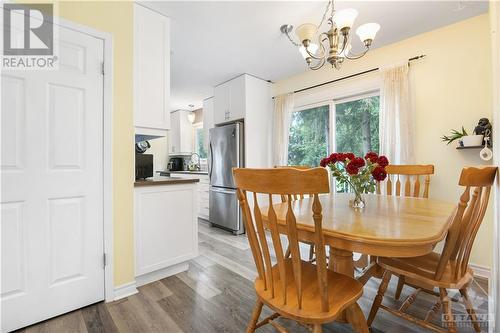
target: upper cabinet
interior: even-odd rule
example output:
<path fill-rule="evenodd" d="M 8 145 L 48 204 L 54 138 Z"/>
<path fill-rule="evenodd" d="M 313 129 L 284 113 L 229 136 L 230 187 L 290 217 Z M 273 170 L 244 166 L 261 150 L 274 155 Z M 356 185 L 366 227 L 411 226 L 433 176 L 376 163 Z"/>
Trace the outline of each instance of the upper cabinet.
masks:
<path fill-rule="evenodd" d="M 272 84 L 269 82 L 248 74 L 243 74 L 214 88 L 213 107 L 213 124 L 205 124 L 206 127 L 232 122 L 236 120 L 244 120 L 245 150 L 245 167 L 264 168 L 271 166 L 271 153 L 272 96 L 271 97 Z M 210 98 L 204 104 L 204 108 L 210 109 Z"/>
<path fill-rule="evenodd" d="M 171 113 L 171 127 L 169 141 L 169 151 L 170 155 L 190 155 L 193 150 L 193 127 L 191 123 L 188 118 L 190 111 L 182 110 L 178 110 Z"/>
<path fill-rule="evenodd" d="M 247 107 L 246 102 L 246 85 L 247 75 L 243 74 L 214 88 L 214 120 L 215 124 L 229 122 L 244 118 Z"/>
<path fill-rule="evenodd" d="M 209 130 L 214 127 L 214 97 L 206 98 L 203 102 L 203 126 L 205 141 L 204 139 L 205 147 L 205 148 L 208 152 L 209 144 Z"/>
<path fill-rule="evenodd" d="M 170 126 L 170 19 L 136 3 L 134 7 L 134 122 L 136 134 L 165 136 Z"/>

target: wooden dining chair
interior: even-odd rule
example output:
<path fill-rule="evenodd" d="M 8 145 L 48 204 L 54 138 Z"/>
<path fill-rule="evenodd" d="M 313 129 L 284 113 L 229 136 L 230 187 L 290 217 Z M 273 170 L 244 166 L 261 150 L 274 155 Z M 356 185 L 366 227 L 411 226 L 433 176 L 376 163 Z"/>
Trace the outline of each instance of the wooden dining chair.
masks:
<path fill-rule="evenodd" d="M 314 254 L 314 244 L 306 241 L 301 242 L 304 243 L 309 246 L 309 251 L 308 259 L 309 257 L 309 262 L 313 262 L 316 260 Z M 307 170 L 313 168 L 309 166 L 299 165 L 293 165 L 291 166 L 275 166 L 275 168 L 292 168 L 302 170 Z M 291 196 L 292 200 L 297 200 L 302 199 L 305 197 L 307 197 L 311 194 L 305 193 L 300 193 L 302 194 L 298 194 Z M 290 258 L 291 253 L 289 247 L 287 247 L 287 249 L 285 253 L 285 258 Z M 281 194 L 281 198 L 282 202 L 286 202 L 288 196 L 282 195 Z"/>
<path fill-rule="evenodd" d="M 385 167 L 388 176 L 384 185 L 377 183 L 376 194 L 382 194 L 382 188 L 385 187 L 385 194 L 388 195 L 428 198 L 431 177 L 434 173 L 434 165 L 389 165 Z M 405 283 L 405 278 L 401 276 L 398 280 L 397 286 L 394 297 L 397 301 L 399 299 Z M 367 266 L 369 256 L 363 255 L 355 264 L 356 267 L 363 268 Z M 421 178 L 423 178 L 423 190 L 420 188 L 422 187 Z M 376 258 L 371 258 L 372 262 L 376 261 Z M 402 190 L 403 180 L 404 182 L 404 186 Z"/>
<path fill-rule="evenodd" d="M 428 198 L 430 183 L 430 176 L 434 174 L 434 165 L 389 165 L 385 167 L 388 176 L 385 185 L 385 194 L 390 195 Z M 383 185 L 379 182 L 377 184 L 376 193 L 381 195 Z M 421 177 L 423 178 L 424 184 L 423 192 L 421 189 Z M 404 188 L 402 193 L 402 180 L 404 180 Z M 412 179 L 413 181 L 413 187 L 412 184 Z"/>
<path fill-rule="evenodd" d="M 345 312 L 347 320 L 357 332 L 368 332 L 366 321 L 357 301 L 362 295 L 363 288 L 362 284 L 350 277 L 327 269 L 325 248 L 322 230 L 322 208 L 318 194 L 330 192 L 327 171 L 322 168 L 303 170 L 288 168 L 258 169 L 242 169 L 232 169 L 248 238 L 258 274 L 254 284 L 257 300 L 246 332 L 253 332 L 258 328 L 266 324 L 271 324 L 281 333 L 288 331 L 274 319 L 281 317 L 287 318 L 308 326 L 316 333 L 322 332 L 321 324 L 333 321 Z M 296 203 L 291 197 L 309 192 L 313 200 L 311 212 L 314 222 L 314 233 L 317 261 L 316 265 L 302 260 L 300 256 L 297 223 L 293 208 Z M 287 199 L 282 212 L 287 223 L 278 223 L 277 212 L 273 206 L 273 195 L 285 195 Z M 291 258 L 285 258 L 279 232 L 287 234 L 291 254 Z M 260 321 L 258 321 L 264 304 L 276 313 Z M 269 220 L 266 225 L 262 218 L 261 204 L 267 205 Z M 267 242 L 265 229 L 270 231 L 275 257 L 271 257 L 271 249 Z M 259 197 L 264 202 L 259 204 Z"/>
<path fill-rule="evenodd" d="M 395 315 L 409 320 L 434 331 L 446 331 L 429 321 L 442 307 L 448 328 L 448 332 L 457 332 L 452 315 L 450 300 L 447 289 L 458 289 L 463 299 L 467 312 L 471 319 L 476 332 L 480 332 L 481 329 L 467 292 L 467 288 L 473 277 L 473 271 L 468 265 L 470 255 L 475 237 L 482 222 L 486 210 L 491 189 L 498 167 L 491 167 L 477 168 L 471 167 L 463 169 L 458 184 L 465 187 L 457 207 L 449 218 L 449 227 L 443 250 L 440 254 L 433 252 L 427 255 L 411 258 L 378 258 L 378 263 L 384 271 L 383 278 L 369 314 L 368 325 L 372 323 L 379 308 L 383 309 Z M 409 279 L 416 291 L 408 297 L 398 310 L 382 305 L 382 301 L 392 274 Z M 429 311 L 423 320 L 409 315 L 406 311 L 415 300 L 419 292 L 424 291 L 434 294 L 434 288 L 439 288 L 440 301 Z"/>

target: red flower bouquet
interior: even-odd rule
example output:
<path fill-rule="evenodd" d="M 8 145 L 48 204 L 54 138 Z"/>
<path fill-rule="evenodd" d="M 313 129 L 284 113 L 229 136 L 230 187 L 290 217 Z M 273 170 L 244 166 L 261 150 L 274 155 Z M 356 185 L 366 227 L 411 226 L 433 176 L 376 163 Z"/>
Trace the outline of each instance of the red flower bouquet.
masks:
<path fill-rule="evenodd" d="M 334 153 L 327 157 L 322 159 L 320 163 L 321 167 L 327 167 L 331 170 L 332 174 L 340 184 L 351 188 L 355 196 L 351 203 L 354 208 L 362 208 L 365 204 L 362 194 L 367 193 L 374 193 L 376 189 L 376 183 L 385 180 L 387 176 L 385 169 L 389 162 L 386 156 L 378 156 L 378 153 L 370 152 L 363 157 L 357 157 L 352 153 Z"/>

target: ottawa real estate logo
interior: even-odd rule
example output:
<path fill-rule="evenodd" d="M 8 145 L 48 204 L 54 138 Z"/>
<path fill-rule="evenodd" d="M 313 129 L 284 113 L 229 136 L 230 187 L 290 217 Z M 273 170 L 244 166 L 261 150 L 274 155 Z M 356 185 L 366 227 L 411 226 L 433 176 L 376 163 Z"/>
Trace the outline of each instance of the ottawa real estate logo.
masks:
<path fill-rule="evenodd" d="M 55 41 L 54 17 L 54 5 L 46 3 L 27 4 L 17 3 L 3 3 L 3 43 L 2 66 L 2 70 L 54 70 L 58 69 L 58 63 L 55 48 Z"/>

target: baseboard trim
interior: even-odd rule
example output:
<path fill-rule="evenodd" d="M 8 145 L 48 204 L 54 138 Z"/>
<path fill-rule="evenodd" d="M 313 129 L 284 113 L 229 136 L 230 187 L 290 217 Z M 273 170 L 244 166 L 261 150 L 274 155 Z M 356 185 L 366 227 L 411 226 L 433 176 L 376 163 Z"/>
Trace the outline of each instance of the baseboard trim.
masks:
<path fill-rule="evenodd" d="M 184 262 L 165 268 L 148 273 L 136 277 L 136 284 L 138 287 L 152 282 L 157 281 L 170 276 L 180 273 L 189 269 L 189 262 Z"/>
<path fill-rule="evenodd" d="M 487 267 L 475 264 L 469 264 L 470 268 L 474 271 L 474 275 L 478 277 L 488 279 L 488 281 L 491 277 L 491 269 Z"/>
<path fill-rule="evenodd" d="M 128 297 L 138 293 L 136 280 L 131 282 L 121 285 L 114 288 L 114 301 Z"/>

